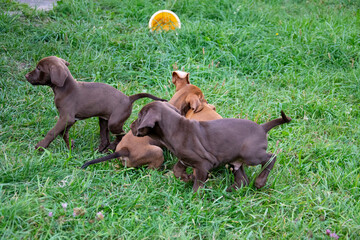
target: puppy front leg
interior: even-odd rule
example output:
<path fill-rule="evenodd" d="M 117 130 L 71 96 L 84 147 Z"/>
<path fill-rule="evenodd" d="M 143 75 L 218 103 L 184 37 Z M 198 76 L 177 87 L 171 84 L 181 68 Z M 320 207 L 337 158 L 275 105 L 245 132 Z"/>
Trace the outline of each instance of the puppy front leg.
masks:
<path fill-rule="evenodd" d="M 70 128 L 75 122 L 75 120 L 74 118 L 66 117 L 60 117 L 54 128 L 51 129 L 47 134 L 44 139 L 39 142 L 35 147 L 35 149 L 43 148 L 47 148 L 51 142 L 55 139 L 56 136 L 65 131 L 66 128 Z"/>
<path fill-rule="evenodd" d="M 235 183 L 232 186 L 228 187 L 226 191 L 229 192 L 230 192 L 233 190 L 238 190 L 236 189 L 243 187 L 241 186 L 246 186 L 249 184 L 249 180 L 245 172 L 244 168 L 244 164 L 242 164 L 239 169 L 235 170 L 234 170 L 233 174 L 234 174 Z"/>
<path fill-rule="evenodd" d="M 174 174 L 176 178 L 180 178 L 182 181 L 187 182 L 188 182 L 194 179 L 194 175 L 190 174 L 192 175 L 186 173 L 186 169 L 187 167 L 180 161 L 179 161 L 174 165 L 173 170 Z"/>
<path fill-rule="evenodd" d="M 194 179 L 193 192 L 195 193 L 200 188 L 198 187 L 203 187 L 206 180 L 207 180 L 208 176 L 208 169 L 204 168 L 194 168 Z"/>

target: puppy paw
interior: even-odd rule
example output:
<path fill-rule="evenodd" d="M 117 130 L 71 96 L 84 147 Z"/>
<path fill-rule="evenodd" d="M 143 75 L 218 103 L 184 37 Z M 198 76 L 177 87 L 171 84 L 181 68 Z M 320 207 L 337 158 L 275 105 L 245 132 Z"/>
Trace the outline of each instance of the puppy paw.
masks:
<path fill-rule="evenodd" d="M 254 184 L 257 189 L 259 189 L 265 186 L 266 182 L 266 178 L 265 180 L 260 178 L 261 179 L 257 178 L 255 181 L 255 184 Z"/>
<path fill-rule="evenodd" d="M 44 151 L 44 148 L 41 146 L 36 145 L 35 148 L 35 150 L 42 151 L 40 152 Z"/>
<path fill-rule="evenodd" d="M 230 186 L 226 189 L 226 192 L 230 192 L 235 191 L 239 188 L 236 184 L 234 184 Z"/>
<path fill-rule="evenodd" d="M 231 185 L 231 186 L 226 189 L 227 192 L 230 192 L 235 191 L 243 187 L 248 185 L 248 182 L 245 180 L 240 183 L 235 183 Z"/>
<path fill-rule="evenodd" d="M 118 143 L 112 143 L 110 144 L 106 147 L 105 148 L 103 151 L 110 152 L 114 152 L 116 148 L 117 144 Z"/>
<path fill-rule="evenodd" d="M 109 145 L 102 144 L 101 143 L 97 149 L 99 152 L 103 152 L 107 150 Z"/>
<path fill-rule="evenodd" d="M 186 182 L 193 181 L 194 177 L 194 175 L 192 174 L 182 174 L 180 178 L 182 181 Z"/>
<path fill-rule="evenodd" d="M 46 149 L 48 145 L 47 145 L 43 143 L 41 142 L 43 141 L 39 142 L 35 147 L 35 150 L 42 151 L 44 151 L 45 147 Z"/>

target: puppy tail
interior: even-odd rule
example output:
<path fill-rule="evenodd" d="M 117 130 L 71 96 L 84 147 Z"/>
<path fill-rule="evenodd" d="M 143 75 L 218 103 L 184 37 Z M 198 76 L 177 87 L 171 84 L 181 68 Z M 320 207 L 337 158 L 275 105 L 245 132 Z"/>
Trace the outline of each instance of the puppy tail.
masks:
<path fill-rule="evenodd" d="M 282 118 L 275 119 L 266 123 L 262 124 L 261 125 L 266 133 L 272 129 L 273 128 L 279 125 L 290 122 L 291 120 L 291 118 L 286 116 L 284 112 L 281 109 L 281 114 Z"/>
<path fill-rule="evenodd" d="M 146 97 L 154 100 L 163 101 L 167 101 L 167 100 L 159 98 L 153 95 L 146 93 L 138 93 L 140 94 L 136 94 L 129 96 L 129 97 L 131 104 L 135 101 L 141 98 L 145 98 Z"/>
<path fill-rule="evenodd" d="M 84 169 L 90 165 L 106 161 L 123 156 L 129 156 L 129 152 L 128 150 L 123 148 L 119 151 L 100 158 L 89 161 L 84 164 L 83 164 L 81 168 Z"/>

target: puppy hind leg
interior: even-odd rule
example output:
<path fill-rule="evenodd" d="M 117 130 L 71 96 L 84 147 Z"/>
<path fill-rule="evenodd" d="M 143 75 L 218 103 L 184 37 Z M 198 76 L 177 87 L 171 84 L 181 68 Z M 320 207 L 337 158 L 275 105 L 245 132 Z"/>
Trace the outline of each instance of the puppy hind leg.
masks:
<path fill-rule="evenodd" d="M 60 116 L 59 120 L 58 121 L 54 127 L 47 133 L 44 139 L 37 143 L 37 144 L 35 147 L 35 149 L 43 148 L 47 148 L 49 145 L 55 138 L 57 136 L 61 133 L 66 133 L 66 128 L 70 128 L 75 122 L 75 119 L 71 117 L 66 117 Z M 66 143 L 66 138 L 65 141 Z"/>
<path fill-rule="evenodd" d="M 115 138 L 106 148 L 106 150 L 110 150 L 114 151 L 117 145 L 125 135 L 125 132 L 123 130 L 123 122 L 118 124 L 110 124 L 110 121 L 109 124 L 109 129 L 114 135 L 115 133 Z"/>
<path fill-rule="evenodd" d="M 242 164 L 238 170 L 234 170 L 233 174 L 234 174 L 235 181 L 236 182 L 225 191 L 230 192 L 233 190 L 238 190 L 236 189 L 243 187 L 241 186 L 246 186 L 249 184 L 249 180 L 245 172 L 244 168 L 244 164 Z"/>
<path fill-rule="evenodd" d="M 114 151 L 116 148 L 116 147 L 118 144 L 122 139 L 125 135 L 126 134 L 123 130 L 120 134 L 116 134 L 115 136 L 115 140 L 114 140 L 107 146 L 105 150 L 110 150 Z"/>
<path fill-rule="evenodd" d="M 100 135 L 100 144 L 97 151 L 102 152 L 109 146 L 110 142 L 109 132 L 108 125 L 108 120 L 107 120 L 100 118 L 99 117 Z"/>
<path fill-rule="evenodd" d="M 159 147 L 150 145 L 143 149 L 136 152 L 131 152 L 130 156 L 128 158 L 122 159 L 122 162 L 123 166 L 130 167 L 134 167 L 134 168 L 142 166 L 147 165 L 149 169 L 156 169 L 160 167 L 164 161 L 163 152 L 163 150 Z"/>
<path fill-rule="evenodd" d="M 125 122 L 130 116 L 132 110 L 132 106 L 130 105 L 119 105 L 119 106 L 111 115 L 109 119 L 109 124 L 108 126 L 111 133 L 115 134 L 116 137 L 114 141 L 110 143 L 110 144 L 107 148 L 107 149 L 114 150 L 123 137 L 126 133 L 124 132 L 123 127 Z"/>
<path fill-rule="evenodd" d="M 193 190 L 194 194 L 199 188 L 204 186 L 204 184 L 206 181 L 208 177 L 208 175 L 210 168 L 203 166 L 198 167 L 200 168 L 194 168 L 194 181 Z"/>
<path fill-rule="evenodd" d="M 154 146 L 155 147 L 151 150 L 151 154 L 148 156 L 147 157 L 148 168 L 151 169 L 157 169 L 161 167 L 164 161 L 163 151 L 160 147 Z"/>
<path fill-rule="evenodd" d="M 276 157 L 274 154 L 268 153 L 266 157 L 262 163 L 261 164 L 263 169 L 262 171 L 256 179 L 255 182 L 255 187 L 259 189 L 265 186 L 267 179 L 268 176 L 274 165 L 276 161 Z"/>
<path fill-rule="evenodd" d="M 188 182 L 194 179 L 194 175 L 190 174 L 192 175 L 187 174 L 186 171 L 187 167 L 180 161 L 179 161 L 174 165 L 173 170 L 174 175 L 176 178 L 180 178 L 182 181 L 187 182 Z"/>

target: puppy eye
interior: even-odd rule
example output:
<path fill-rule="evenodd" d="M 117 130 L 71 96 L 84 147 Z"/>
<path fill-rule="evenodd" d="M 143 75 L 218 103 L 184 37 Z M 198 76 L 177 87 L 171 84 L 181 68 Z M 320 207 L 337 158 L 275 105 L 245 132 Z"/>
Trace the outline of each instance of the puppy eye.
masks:
<path fill-rule="evenodd" d="M 40 71 L 40 70 L 39 66 L 36 66 L 36 69 Z"/>

